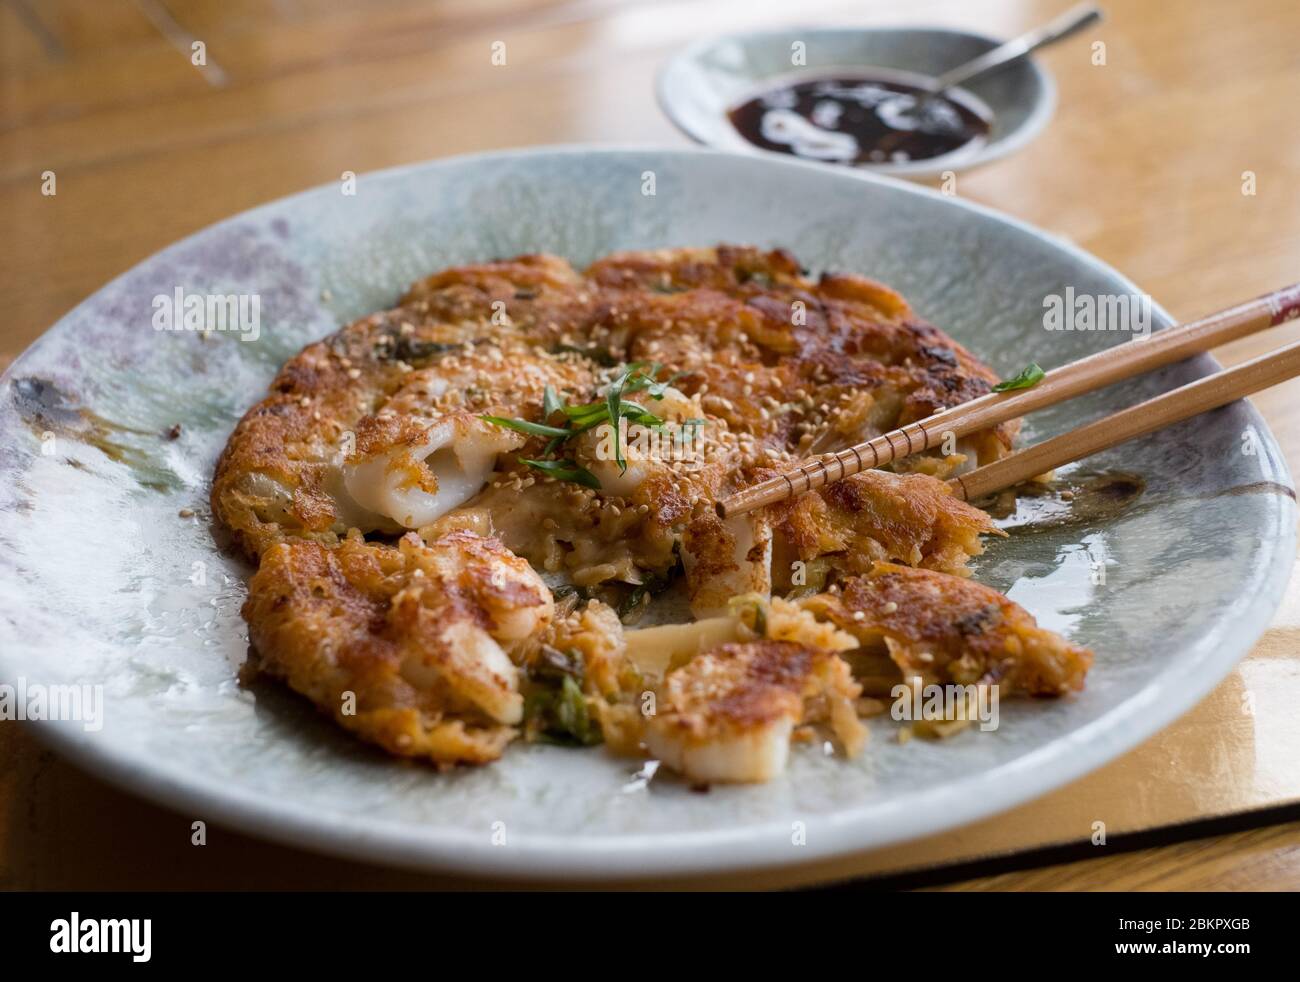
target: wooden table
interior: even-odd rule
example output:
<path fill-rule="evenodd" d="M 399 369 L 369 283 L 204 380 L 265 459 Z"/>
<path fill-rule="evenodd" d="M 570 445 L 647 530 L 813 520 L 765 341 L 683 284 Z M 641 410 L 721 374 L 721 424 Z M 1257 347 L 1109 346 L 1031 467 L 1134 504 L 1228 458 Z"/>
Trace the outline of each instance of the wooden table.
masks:
<path fill-rule="evenodd" d="M 360 171 L 472 150 L 559 142 L 685 144 L 653 104 L 655 67 L 678 46 L 702 34 L 790 22 L 789 5 L 773 0 L 69 0 L 0 0 L 0 207 L 7 233 L 0 242 L 0 353 L 11 356 L 102 283 L 179 237 L 251 205 Z M 1060 84 L 1060 109 L 1046 132 L 1017 156 L 960 177 L 959 193 L 1065 236 L 1130 275 L 1178 318 L 1191 317 L 1300 278 L 1300 143 L 1295 127 L 1300 9 L 1293 1 L 1109 0 L 1107 23 L 1093 35 L 1041 56 Z M 22 726 L 0 724 L 0 887 L 428 887 L 428 878 L 313 857 L 223 831 L 197 860 L 180 817 L 103 786 L 42 749 Z M 1060 852 L 1000 860 L 1001 868 L 1035 866 L 958 883 L 956 889 L 1296 888 L 1300 881 L 1299 812 L 1276 811 L 1237 822 L 1259 828 L 1058 866 L 1042 866 Z M 1008 37 L 1059 12 L 1065 0 L 803 0 L 800 23 L 946 24 Z M 1081 794 L 1120 799 L 1123 783 L 1187 741 L 1175 733 L 1032 807 L 929 843 L 937 858 L 1018 851 L 997 829 L 1072 813 Z M 1300 592 L 1245 666 L 1267 667 L 1300 690 Z M 1256 400 L 1293 463 L 1300 462 L 1300 384 L 1290 384 Z M 1284 765 L 1275 800 L 1223 801 L 1222 813 L 1300 799 L 1300 776 Z M 1298 324 L 1218 352 L 1229 363 L 1300 336 Z M 1212 740 L 1204 754 L 1179 763 L 1194 783 L 1198 764 L 1224 748 Z M 1235 700 L 1246 673 L 1206 701 Z M 506 41 L 507 65 L 492 64 L 494 41 Z M 1287 725 L 1287 707 L 1266 707 L 1272 724 Z M 1105 41 L 1105 65 L 1095 65 L 1090 40 Z M 206 65 L 191 64 L 195 41 L 204 45 Z M 52 171 L 58 194 L 41 194 Z M 1256 193 L 1242 193 L 1250 171 Z"/>

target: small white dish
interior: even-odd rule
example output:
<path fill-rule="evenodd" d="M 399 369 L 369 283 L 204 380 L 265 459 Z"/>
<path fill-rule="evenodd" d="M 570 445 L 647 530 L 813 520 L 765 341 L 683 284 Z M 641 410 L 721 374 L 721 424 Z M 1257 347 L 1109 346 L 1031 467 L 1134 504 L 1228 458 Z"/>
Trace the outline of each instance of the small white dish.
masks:
<path fill-rule="evenodd" d="M 916 75 L 935 76 L 998 45 L 1001 41 L 981 35 L 942 28 L 855 28 L 791 29 L 736 34 L 701 40 L 687 47 L 663 66 L 657 78 L 657 95 L 661 108 L 680 130 L 697 142 L 729 151 L 771 155 L 742 137 L 729 118 L 728 111 L 752 97 L 796 79 L 827 76 L 907 79 Z M 1029 57 L 953 92 L 955 98 L 989 113 L 992 121 L 988 138 L 939 157 L 901 162 L 863 163 L 855 166 L 880 173 L 917 178 L 975 166 L 1004 156 L 1027 144 L 1045 125 L 1056 107 L 1055 85 L 1050 75 Z"/>

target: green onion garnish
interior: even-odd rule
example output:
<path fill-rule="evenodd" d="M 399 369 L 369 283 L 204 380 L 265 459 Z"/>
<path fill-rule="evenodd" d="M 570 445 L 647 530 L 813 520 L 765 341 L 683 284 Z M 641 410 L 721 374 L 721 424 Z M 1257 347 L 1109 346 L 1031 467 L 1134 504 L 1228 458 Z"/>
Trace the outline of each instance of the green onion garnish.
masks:
<path fill-rule="evenodd" d="M 482 414 L 481 418 L 495 425 L 532 435 L 562 438 L 568 438 L 571 434 L 571 430 L 523 420 Z"/>
<path fill-rule="evenodd" d="M 545 387 L 544 394 L 542 412 L 543 421 L 548 421 L 556 411 L 564 409 L 564 403 L 552 385 L 548 383 Z"/>
<path fill-rule="evenodd" d="M 662 426 L 664 420 L 641 405 L 625 398 L 623 394 L 644 391 L 655 399 L 662 399 L 667 389 L 682 373 L 677 373 L 662 382 L 654 378 L 663 367 L 658 363 L 630 363 L 610 384 L 604 399 L 577 406 L 566 405 L 552 385 L 545 385 L 542 405 L 543 423 L 488 415 L 479 417 L 493 424 L 527 434 L 550 438 L 543 453 L 549 457 L 566 441 L 583 432 L 606 422 L 614 427 L 615 457 L 622 473 L 627 470 L 619 421 L 624 418 L 642 426 Z M 598 477 L 571 460 L 538 460 L 518 458 L 521 462 L 556 478 L 596 489 L 601 487 Z M 567 426 L 552 426 L 547 421 L 560 412 L 567 418 Z"/>
<path fill-rule="evenodd" d="M 1037 363 L 1032 363 L 1014 377 L 1002 381 L 992 387 L 992 392 L 999 392 L 1029 388 L 1039 383 L 1046 376 L 1044 371 Z"/>
<path fill-rule="evenodd" d="M 621 473 L 625 473 L 627 468 L 626 460 L 623 454 L 621 430 L 619 423 L 621 416 L 621 400 L 623 388 L 633 368 L 629 367 L 609 385 L 606 396 L 607 412 L 607 419 L 614 428 L 614 444 L 615 458 Z"/>
<path fill-rule="evenodd" d="M 518 458 L 521 463 L 547 474 L 555 479 L 575 483 L 590 488 L 599 490 L 601 486 L 597 477 L 588 470 L 570 460 L 538 460 L 522 458 Z"/>

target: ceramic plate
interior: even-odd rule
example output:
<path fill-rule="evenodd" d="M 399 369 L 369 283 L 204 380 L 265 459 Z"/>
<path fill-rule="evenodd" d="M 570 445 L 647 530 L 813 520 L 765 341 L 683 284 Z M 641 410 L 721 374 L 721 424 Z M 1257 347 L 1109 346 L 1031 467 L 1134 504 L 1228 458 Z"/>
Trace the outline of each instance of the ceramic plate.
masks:
<path fill-rule="evenodd" d="M 870 68 L 935 77 L 1003 43 L 983 35 L 943 28 L 808 28 L 749 32 L 695 41 L 663 66 L 657 80 L 658 103 L 669 118 L 692 139 L 719 149 L 766 155 L 770 152 L 753 146 L 738 133 L 727 117 L 728 110 L 784 81 L 839 72 L 850 78 Z M 994 118 L 987 142 L 970 152 L 959 151 L 941 158 L 900 163 L 860 165 L 862 169 L 911 177 L 933 176 L 954 168 L 968 168 L 1005 156 L 1034 139 L 1055 111 L 1055 84 L 1049 74 L 1032 59 L 1024 59 L 964 87 Z"/>
<path fill-rule="evenodd" d="M 673 780 L 631 781 L 634 767 L 601 751 L 517 746 L 492 767 L 446 774 L 390 759 L 346 737 L 301 700 L 272 686 L 236 682 L 248 642 L 238 613 L 250 569 L 215 543 L 206 502 L 212 464 L 235 423 L 290 354 L 353 318 L 391 303 L 407 283 L 439 267 L 545 249 L 581 265 L 613 250 L 735 242 L 787 247 L 813 269 L 863 272 L 900 288 L 921 312 L 1006 374 L 1035 359 L 1049 368 L 1125 338 L 1120 333 L 1048 332 L 1042 325 L 1046 295 L 1138 293 L 1136 286 L 1089 255 L 1007 217 L 906 184 L 782 159 L 690 151 L 535 149 L 446 160 L 363 176 L 352 196 L 330 185 L 233 217 L 152 257 L 77 307 L 13 364 L 0 385 L 0 678 L 13 685 L 102 684 L 102 722 L 38 723 L 38 732 L 88 770 L 194 816 L 302 846 L 415 868 L 528 877 L 662 876 L 796 863 L 902 841 L 969 822 L 1046 792 L 1101 765 L 1192 708 L 1250 647 L 1276 605 L 1295 551 L 1292 482 L 1271 436 L 1251 407 L 1241 402 L 1091 460 L 1093 470 L 1140 474 L 1146 492 L 1118 516 L 1039 522 L 989 544 L 976 575 L 1098 655 L 1084 694 L 1063 701 L 1005 702 L 996 732 L 966 731 L 944 743 L 894 741 L 895 722 L 875 719 L 869 750 L 852 763 L 800 746 L 786 776 L 767 785 L 693 793 Z M 257 295 L 260 335 L 155 330 L 155 297 L 192 294 Z M 1205 357 L 1033 417 L 1026 437 L 1045 437 L 1214 369 Z"/>

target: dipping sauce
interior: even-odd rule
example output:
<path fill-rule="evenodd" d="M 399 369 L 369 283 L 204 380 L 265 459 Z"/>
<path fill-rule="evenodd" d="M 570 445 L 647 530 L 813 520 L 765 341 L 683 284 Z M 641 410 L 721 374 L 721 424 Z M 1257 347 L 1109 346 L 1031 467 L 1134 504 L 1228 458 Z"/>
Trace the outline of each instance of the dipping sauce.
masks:
<path fill-rule="evenodd" d="M 749 142 L 760 148 L 818 161 L 851 164 L 899 164 L 942 156 L 987 138 L 991 122 L 969 106 L 948 96 L 923 100 L 925 89 L 898 81 L 863 77 L 829 77 L 792 82 L 757 96 L 732 109 L 728 115 L 733 126 Z"/>

